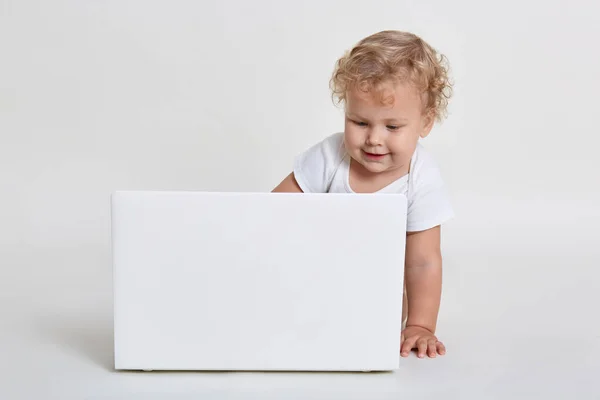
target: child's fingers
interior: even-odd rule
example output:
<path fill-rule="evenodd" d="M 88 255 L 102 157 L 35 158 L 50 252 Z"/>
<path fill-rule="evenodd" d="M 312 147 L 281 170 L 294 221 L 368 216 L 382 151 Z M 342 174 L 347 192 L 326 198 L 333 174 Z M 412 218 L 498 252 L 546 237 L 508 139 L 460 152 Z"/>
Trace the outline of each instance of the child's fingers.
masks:
<path fill-rule="evenodd" d="M 401 348 L 401 356 L 406 357 L 407 357 L 415 345 L 418 339 L 418 336 L 413 336 L 411 337 L 405 338 Z"/>
<path fill-rule="evenodd" d="M 430 357 L 435 358 L 437 354 L 436 344 L 437 340 L 433 338 L 428 340 L 428 353 Z"/>
<path fill-rule="evenodd" d="M 427 348 L 427 339 L 423 338 L 422 338 L 417 341 L 418 348 L 418 356 L 419 358 L 423 358 L 425 356 Z"/>
<path fill-rule="evenodd" d="M 444 355 L 446 353 L 446 349 L 443 343 L 438 341 L 436 345 L 437 346 L 437 350 L 440 355 Z"/>

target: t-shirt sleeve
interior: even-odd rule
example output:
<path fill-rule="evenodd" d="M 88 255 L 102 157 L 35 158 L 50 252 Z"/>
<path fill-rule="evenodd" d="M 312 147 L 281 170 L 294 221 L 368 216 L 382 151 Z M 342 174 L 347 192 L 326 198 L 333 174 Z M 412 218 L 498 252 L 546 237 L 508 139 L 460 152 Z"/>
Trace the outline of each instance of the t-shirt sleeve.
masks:
<path fill-rule="evenodd" d="M 307 149 L 296 157 L 293 170 L 295 178 L 303 192 L 308 193 L 323 193 L 327 192 L 332 178 L 338 165 L 340 164 L 344 156 L 343 133 L 337 133 L 326 138 Z"/>
<path fill-rule="evenodd" d="M 424 154 L 413 181 L 413 191 L 410 195 L 408 200 L 407 231 L 413 232 L 426 230 L 442 224 L 446 222 L 454 217 L 454 212 L 449 194 L 446 187 L 439 169 L 430 156 Z"/>

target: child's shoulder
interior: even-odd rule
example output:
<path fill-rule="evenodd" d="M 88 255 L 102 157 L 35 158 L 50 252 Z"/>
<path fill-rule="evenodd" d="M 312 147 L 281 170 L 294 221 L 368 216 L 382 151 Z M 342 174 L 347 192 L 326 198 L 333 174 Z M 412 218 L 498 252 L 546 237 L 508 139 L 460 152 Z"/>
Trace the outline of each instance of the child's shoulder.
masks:
<path fill-rule="evenodd" d="M 346 152 L 344 142 L 344 132 L 336 132 L 323 138 L 312 145 L 300 154 L 300 156 L 311 159 L 310 161 L 317 161 L 317 159 L 327 164 L 339 162 L 345 156 Z"/>
<path fill-rule="evenodd" d="M 410 170 L 413 177 L 413 181 L 422 183 L 426 183 L 432 181 L 437 181 L 441 180 L 441 175 L 439 166 L 433 154 L 420 142 L 418 142 L 411 160 L 411 165 Z"/>
<path fill-rule="evenodd" d="M 454 212 L 446 186 L 439 167 L 432 153 L 419 143 L 416 148 L 411 162 L 411 166 L 409 190 L 409 201 L 407 227 L 407 231 L 420 231 L 428 229 L 446 222 L 454 216 Z"/>
<path fill-rule="evenodd" d="M 313 146 L 319 147 L 330 156 L 337 157 L 343 156 L 345 154 L 344 137 L 344 132 L 336 132 L 325 137 Z"/>
<path fill-rule="evenodd" d="M 294 173 L 297 181 L 304 192 L 326 192 L 330 182 L 337 169 L 344 159 L 346 152 L 344 142 L 344 132 L 336 132 L 325 137 L 302 152 L 296 158 L 294 164 Z"/>

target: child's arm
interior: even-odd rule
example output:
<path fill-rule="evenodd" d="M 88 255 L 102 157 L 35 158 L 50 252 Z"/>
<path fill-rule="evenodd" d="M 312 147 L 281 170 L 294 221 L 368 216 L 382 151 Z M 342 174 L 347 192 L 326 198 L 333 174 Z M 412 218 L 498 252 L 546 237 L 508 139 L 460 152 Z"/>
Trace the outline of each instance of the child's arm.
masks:
<path fill-rule="evenodd" d="M 296 180 L 294 176 L 293 171 L 276 187 L 271 192 L 284 192 L 299 193 L 303 192 Z"/>
<path fill-rule="evenodd" d="M 442 343 L 437 341 L 435 334 L 441 295 L 442 279 L 442 259 L 440 247 L 440 234 L 441 228 L 438 226 L 421 232 L 408 232 L 406 242 L 405 281 L 408 300 L 408 319 L 404 335 L 404 342 L 402 348 L 402 355 L 406 356 L 411 349 L 418 348 L 418 354 L 423 357 L 426 353 L 433 357 L 437 353 L 444 354 L 445 349 Z"/>

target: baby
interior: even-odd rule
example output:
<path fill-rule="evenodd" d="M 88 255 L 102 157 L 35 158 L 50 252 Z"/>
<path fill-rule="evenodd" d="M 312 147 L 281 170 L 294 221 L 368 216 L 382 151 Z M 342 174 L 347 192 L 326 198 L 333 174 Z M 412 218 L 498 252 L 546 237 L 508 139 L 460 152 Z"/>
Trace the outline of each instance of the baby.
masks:
<path fill-rule="evenodd" d="M 414 34 L 397 31 L 383 31 L 363 39 L 349 52 L 338 60 L 331 81 L 332 96 L 345 108 L 345 127 L 343 132 L 333 134 L 308 149 L 297 157 L 292 171 L 272 192 L 404 193 L 408 200 L 403 325 L 401 341 L 401 356 L 406 357 L 415 348 L 420 358 L 445 354 L 445 347 L 435 335 L 441 294 L 442 276 L 442 258 L 440 248 L 440 226 L 454 215 L 441 175 L 435 162 L 419 141 L 429 134 L 435 122 L 443 119 L 451 92 L 444 56 L 437 53 L 430 45 Z"/>

